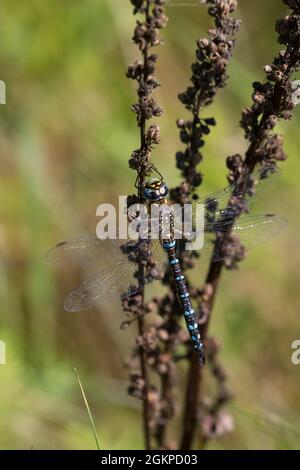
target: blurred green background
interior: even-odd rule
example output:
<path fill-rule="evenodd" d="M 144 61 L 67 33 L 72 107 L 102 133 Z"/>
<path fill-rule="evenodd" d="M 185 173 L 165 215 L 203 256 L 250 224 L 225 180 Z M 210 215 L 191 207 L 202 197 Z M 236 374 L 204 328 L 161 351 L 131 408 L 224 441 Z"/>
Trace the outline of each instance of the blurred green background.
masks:
<path fill-rule="evenodd" d="M 129 357 L 135 334 L 135 327 L 120 332 L 119 326 L 123 313 L 118 305 L 105 307 L 102 312 L 93 311 L 71 315 L 63 311 L 64 296 L 80 281 L 80 273 L 70 270 L 58 271 L 46 265 L 43 255 L 58 241 L 95 230 L 97 205 L 102 202 L 115 202 L 118 195 L 133 192 L 134 174 L 128 168 L 128 156 L 138 145 L 138 133 L 130 106 L 135 101 L 134 84 L 123 76 L 127 65 L 139 55 L 131 41 L 134 21 L 129 0 L 3 0 L 0 9 L 1 52 L 0 57 L 1 80 L 7 83 L 7 104 L 0 107 L 0 337 L 7 344 L 7 366 L 0 366 L 0 449 L 94 449 L 95 444 L 73 371 L 75 365 L 85 386 L 94 415 L 102 448 L 138 449 L 143 445 L 138 401 L 126 395 L 127 374 L 122 365 L 124 358 Z M 299 316 L 300 304 L 300 253 L 299 249 L 300 165 L 299 106 L 292 122 L 279 125 L 285 139 L 289 160 L 281 165 L 282 175 L 269 192 L 265 193 L 253 211 L 286 214 L 290 227 L 281 237 L 254 251 L 237 272 L 224 273 L 211 327 L 223 344 L 222 359 L 228 371 L 229 383 L 236 397 L 229 407 L 235 418 L 235 432 L 211 444 L 208 448 L 259 449 L 300 449 L 300 367 L 291 364 L 291 342 L 300 338 Z M 275 19 L 285 14 L 286 9 L 280 0 L 241 0 L 238 15 L 243 21 L 230 71 L 231 80 L 205 115 L 217 117 L 218 125 L 207 139 L 202 168 L 205 178 L 201 191 L 205 194 L 226 185 L 225 157 L 229 154 L 245 151 L 246 146 L 242 131 L 238 126 L 242 108 L 250 103 L 251 81 L 263 78 L 263 65 L 270 62 L 279 48 L 274 30 Z M 188 83 L 196 38 L 204 35 L 209 23 L 205 8 L 196 6 L 180 7 L 175 0 L 167 8 L 169 23 L 164 33 L 165 45 L 158 50 L 160 57 L 157 74 L 163 85 L 155 95 L 166 112 L 159 120 L 163 142 L 153 154 L 153 160 L 171 186 L 180 180 L 174 164 L 174 154 L 180 147 L 175 119 L 186 114 L 176 96 Z M 197 276 L 198 285 L 202 284 L 205 268 Z"/>

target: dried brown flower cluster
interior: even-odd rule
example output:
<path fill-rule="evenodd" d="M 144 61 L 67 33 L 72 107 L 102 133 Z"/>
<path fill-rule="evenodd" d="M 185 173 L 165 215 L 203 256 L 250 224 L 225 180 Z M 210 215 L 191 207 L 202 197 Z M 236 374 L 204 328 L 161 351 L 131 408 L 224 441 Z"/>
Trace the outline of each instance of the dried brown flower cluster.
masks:
<path fill-rule="evenodd" d="M 144 179 L 153 171 L 153 167 L 150 161 L 151 151 L 154 146 L 160 143 L 160 131 L 159 126 L 153 124 L 146 128 L 147 121 L 162 114 L 162 110 L 158 105 L 152 95 L 154 90 L 160 85 L 154 75 L 157 58 L 157 55 L 149 53 L 151 47 L 159 45 L 162 41 L 159 30 L 167 24 L 167 18 L 163 10 L 164 0 L 130 0 L 134 8 L 134 14 L 142 14 L 144 17 L 144 21 L 137 20 L 133 37 L 133 41 L 138 47 L 142 55 L 142 60 L 138 60 L 133 64 L 129 65 L 126 76 L 131 79 L 137 81 L 137 91 L 138 101 L 131 108 L 136 115 L 138 125 L 140 129 L 140 145 L 138 149 L 134 150 L 129 161 L 130 168 L 137 172 L 137 181 L 138 195 L 128 196 L 128 203 L 129 206 L 135 202 L 141 202 L 141 191 Z M 146 257 L 142 255 L 144 266 Z"/>
<path fill-rule="evenodd" d="M 233 195 L 229 204 L 236 216 L 247 211 L 247 205 L 245 201 L 245 194 L 250 195 L 255 192 L 251 186 L 251 177 L 245 179 L 245 175 L 251 175 L 257 164 L 260 168 L 261 175 L 264 179 L 276 168 L 277 162 L 287 159 L 283 148 L 283 137 L 274 131 L 277 122 L 281 119 L 291 119 L 294 106 L 293 97 L 294 88 L 292 82 L 294 73 L 300 68 L 300 0 L 283 0 L 291 9 L 291 13 L 284 18 L 277 21 L 276 30 L 279 35 L 278 42 L 287 46 L 275 58 L 272 64 L 265 66 L 265 82 L 253 82 L 252 105 L 244 109 L 242 114 L 241 125 L 245 132 L 245 137 L 249 142 L 249 146 L 244 157 L 240 155 L 233 155 L 228 157 L 226 163 L 229 170 L 228 180 L 232 183 L 244 182 L 241 190 L 238 195 Z M 202 327 L 202 336 L 207 337 L 209 322 L 220 279 L 223 266 L 231 269 L 237 267 L 237 262 L 243 259 L 242 246 L 240 259 L 233 259 L 229 256 L 222 262 L 215 263 L 211 262 L 207 273 L 205 286 L 210 294 L 202 297 L 202 308 L 206 321 Z M 195 373 L 191 368 L 191 375 L 193 372 L 194 385 L 191 389 L 192 394 L 196 389 L 200 396 L 202 392 L 202 372 Z M 229 250 L 232 242 L 231 226 L 228 226 L 228 232 L 222 235 L 223 250 Z M 222 394 L 223 380 L 218 379 L 220 392 L 219 398 Z M 202 428 L 204 441 L 207 436 L 207 427 Z M 217 360 L 216 351 L 214 351 L 211 358 L 212 362 Z M 214 411 L 211 416 L 215 416 L 215 408 L 211 407 Z M 213 420 L 214 426 L 217 426 L 216 420 Z"/>
<path fill-rule="evenodd" d="M 136 114 L 137 122 L 140 132 L 140 145 L 138 149 L 134 150 L 129 161 L 129 167 L 137 172 L 136 187 L 139 194 L 128 197 L 128 205 L 137 202 L 142 202 L 142 189 L 145 178 L 151 174 L 154 168 L 150 160 L 152 148 L 160 142 L 160 129 L 155 123 L 147 127 L 147 121 L 162 114 L 162 110 L 153 97 L 153 92 L 160 85 L 154 74 L 158 55 L 150 53 L 150 49 L 162 43 L 160 31 L 167 23 L 167 17 L 164 10 L 164 0 L 131 0 L 134 14 L 140 14 L 143 20 L 137 20 L 133 37 L 133 41 L 141 51 L 142 59 L 129 66 L 125 76 L 137 82 L 137 102 L 133 105 L 132 110 Z M 163 331 L 158 332 L 155 326 L 146 327 L 145 315 L 153 310 L 151 306 L 144 303 L 144 285 L 151 279 L 159 277 L 156 260 L 152 254 L 149 243 L 144 243 L 134 254 L 130 253 L 130 244 L 124 247 L 131 261 L 136 263 L 139 292 L 123 300 L 123 308 L 126 313 L 126 319 L 122 326 L 127 326 L 134 321 L 138 321 L 138 334 L 133 354 L 133 359 L 130 365 L 131 370 L 130 379 L 129 394 L 140 399 L 143 405 L 143 417 L 145 444 L 146 449 L 151 449 L 151 440 L 154 430 L 159 401 L 157 389 L 150 383 L 149 366 L 162 369 L 164 366 L 162 357 L 159 366 L 156 352 L 158 339 L 163 336 Z"/>
<path fill-rule="evenodd" d="M 286 45 L 271 64 L 265 67 L 265 81 L 253 83 L 252 105 L 243 111 L 241 121 L 249 145 L 245 155 L 235 154 L 227 157 L 228 180 L 240 189 L 234 192 L 228 204 L 232 214 L 232 225 L 228 223 L 228 230 L 217 236 L 214 250 L 221 250 L 225 260 L 210 263 L 204 286 L 200 289 L 189 284 L 190 295 L 197 310 L 203 339 L 205 344 L 208 367 L 216 382 L 216 392 L 214 397 L 204 397 L 203 386 L 204 369 L 200 368 L 191 350 L 188 332 L 181 325 L 181 310 L 171 276 L 167 273 L 162 282 L 170 288 L 165 296 L 155 298 L 145 305 L 143 291 L 147 276 L 157 272 L 157 264 L 148 247 L 144 246 L 138 257 L 140 293 L 122 302 L 127 315 L 125 326 L 137 319 L 139 329 L 134 356 L 139 361 L 138 366 L 131 374 L 129 393 L 143 401 L 145 444 L 148 450 L 154 442 L 160 449 L 177 448 L 188 449 L 192 447 L 196 431 L 199 426 L 203 448 L 209 440 L 232 430 L 233 422 L 231 416 L 222 409 L 231 397 L 227 387 L 226 374 L 219 360 L 220 343 L 208 335 L 209 322 L 223 267 L 233 270 L 244 257 L 244 248 L 240 245 L 237 251 L 238 240 L 230 233 L 235 218 L 248 209 L 245 197 L 255 194 L 251 173 L 259 164 L 263 179 L 286 157 L 283 147 L 283 138 L 275 132 L 275 126 L 280 119 L 291 119 L 294 105 L 293 95 L 294 91 L 293 76 L 300 66 L 300 0 L 282 0 L 291 9 L 291 13 L 276 24 L 279 43 Z M 182 183 L 171 191 L 172 199 L 182 205 L 198 197 L 195 191 L 202 182 L 202 176 L 197 167 L 203 158 L 205 138 L 216 124 L 214 118 L 202 118 L 200 114 L 203 108 L 211 104 L 218 90 L 224 87 L 228 78 L 227 70 L 233 51 L 235 38 L 240 22 L 233 16 L 237 6 L 237 0 L 202 0 L 214 22 L 214 27 L 208 31 L 208 38 L 202 38 L 197 42 L 196 60 L 192 65 L 191 85 L 178 97 L 192 116 L 189 120 L 178 119 L 177 123 L 183 148 L 176 155 L 176 164 L 183 178 Z M 152 96 L 159 83 L 154 75 L 157 56 L 149 53 L 150 48 L 161 43 L 160 29 L 167 23 L 163 0 L 131 0 L 135 13 L 142 15 L 144 21 L 137 21 L 133 39 L 141 52 L 143 58 L 128 67 L 127 76 L 137 82 L 137 103 L 132 107 L 136 115 L 141 137 L 140 147 L 132 153 L 129 164 L 137 173 L 138 196 L 131 196 L 130 201 L 140 201 L 143 181 L 154 170 L 150 161 L 151 149 L 160 142 L 159 129 L 156 125 L 146 126 L 147 120 L 160 115 L 162 111 Z M 180 446 L 170 442 L 168 434 L 169 425 L 178 409 L 175 394 L 178 362 L 188 360 L 188 369 L 183 407 L 183 423 Z M 182 259 L 184 270 L 193 269 L 196 253 L 184 255 Z M 151 317 L 146 327 L 145 318 L 147 313 L 157 313 Z M 211 212 L 208 216 L 214 217 L 215 210 L 212 203 Z"/>
<path fill-rule="evenodd" d="M 214 22 L 214 28 L 209 29 L 207 38 L 202 38 L 197 41 L 196 60 L 192 65 L 191 85 L 185 91 L 179 95 L 179 99 L 191 113 L 191 120 L 178 119 L 177 123 L 180 133 L 180 139 L 186 148 L 176 153 L 176 164 L 184 179 L 179 186 L 171 190 L 171 197 L 177 202 L 184 204 L 198 197 L 194 190 L 202 183 L 202 177 L 197 165 L 203 160 L 202 150 L 206 137 L 216 123 L 214 118 L 202 119 L 200 115 L 202 109 L 210 105 L 218 91 L 225 86 L 228 78 L 227 71 L 228 65 L 232 55 L 235 42 L 235 36 L 239 29 L 240 21 L 232 17 L 238 4 L 235 0 L 208 0 L 201 3 L 208 5 L 208 11 Z M 198 394 L 194 384 L 193 374 L 198 376 L 199 368 L 191 352 L 187 336 L 184 341 L 182 330 L 179 326 L 180 312 L 173 284 L 171 279 L 166 279 L 170 286 L 169 297 L 169 309 L 173 312 L 169 325 L 169 329 L 177 331 L 177 336 L 173 335 L 173 343 L 170 347 L 171 351 L 175 351 L 178 344 L 185 344 L 187 349 L 182 358 L 188 357 L 191 364 L 190 374 L 187 384 L 181 445 L 183 449 L 190 448 L 196 423 L 200 421 L 206 423 L 213 421 L 219 431 L 228 431 L 228 427 L 219 425 L 216 422 L 219 417 L 219 404 L 224 402 L 230 398 L 230 394 L 227 390 L 225 382 L 226 375 L 219 363 L 216 356 L 217 349 L 216 342 L 213 338 L 208 338 L 206 342 L 206 353 L 211 370 L 219 385 L 215 400 L 207 408 L 205 400 L 198 405 Z M 201 301 L 210 295 L 210 286 L 206 285 L 203 289 L 198 289 L 189 284 L 191 297 L 198 310 L 199 324 L 204 324 L 206 320 L 205 311 L 202 307 Z M 195 254 L 185 253 L 183 259 L 185 270 L 193 268 Z M 212 434 L 212 429 L 208 430 L 206 425 L 202 425 L 203 435 L 203 441 L 207 441 Z M 173 360 L 177 360 L 173 353 Z"/>
<path fill-rule="evenodd" d="M 160 137 L 159 126 L 153 125 L 146 131 L 146 122 L 154 117 L 159 117 L 162 113 L 162 109 L 156 102 L 152 95 L 154 91 L 160 84 L 154 75 L 158 55 L 149 53 L 151 47 L 156 46 L 162 43 L 162 38 L 159 31 L 166 25 L 168 20 L 163 7 L 165 0 L 155 0 L 151 1 L 143 0 L 130 0 L 134 7 L 134 14 L 138 13 L 144 15 L 144 21 L 137 20 L 132 40 L 138 47 L 142 54 L 142 60 L 138 60 L 133 64 L 129 65 L 126 76 L 132 80 L 136 80 L 138 85 L 137 92 L 138 99 L 137 103 L 133 105 L 132 109 L 136 115 L 138 125 L 141 131 L 141 143 L 140 148 L 134 151 L 129 162 L 130 168 L 137 171 L 139 181 L 141 187 L 141 180 L 151 173 L 152 167 L 150 160 L 151 150 L 154 144 L 160 143 Z"/>
<path fill-rule="evenodd" d="M 199 113 L 201 109 L 211 104 L 218 90 L 224 87 L 228 78 L 227 69 L 234 47 L 234 37 L 239 28 L 240 21 L 232 17 L 232 13 L 236 10 L 237 0 L 205 0 L 201 3 L 208 5 L 208 12 L 214 20 L 215 27 L 208 30 L 208 38 L 202 38 L 197 41 L 196 54 L 196 60 L 191 67 L 192 71 L 191 84 L 184 93 L 179 94 L 179 99 L 191 113 L 192 117 L 188 120 L 178 119 L 177 124 L 180 131 L 180 140 L 185 145 L 185 149 L 176 153 L 176 164 L 184 179 L 181 185 L 172 191 L 173 200 L 182 204 L 188 202 L 191 193 L 201 184 L 202 178 L 201 173 L 197 170 L 197 166 L 202 160 L 201 148 L 203 147 L 205 136 L 210 133 L 210 128 L 216 124 L 214 118 L 202 119 Z"/>
<path fill-rule="evenodd" d="M 249 108 L 245 108 L 242 115 L 241 125 L 245 132 L 246 139 L 250 141 L 250 146 L 246 154 L 245 164 L 251 169 L 255 163 L 259 162 L 269 166 L 276 165 L 276 162 L 287 159 L 283 147 L 283 137 L 273 132 L 273 131 L 279 119 L 283 119 L 287 120 L 291 119 L 294 106 L 292 96 L 294 90 L 292 80 L 294 73 L 299 69 L 300 63 L 300 4 L 298 1 L 284 0 L 284 3 L 290 6 L 292 12 L 284 18 L 277 21 L 276 26 L 276 30 L 278 34 L 278 42 L 287 46 L 275 58 L 272 64 L 265 66 L 266 79 L 264 83 L 254 82 L 252 99 L 254 104 Z"/>
<path fill-rule="evenodd" d="M 236 7 L 236 1 L 230 0 L 203 2 L 209 4 L 209 12 L 215 22 L 215 28 L 209 30 L 209 39 L 201 39 L 197 42 L 196 61 L 192 66 L 191 86 L 178 97 L 193 116 L 190 120 L 179 119 L 177 123 L 180 133 L 180 139 L 186 146 L 185 150 L 177 153 L 176 160 L 184 180 L 181 185 L 170 192 L 173 200 L 182 204 L 188 202 L 191 196 L 196 197 L 194 190 L 201 184 L 202 178 L 196 168 L 202 159 L 201 149 L 204 144 L 205 136 L 209 134 L 210 128 L 216 124 L 214 118 L 202 119 L 199 111 L 211 103 L 219 88 L 224 87 L 227 79 L 227 67 L 232 54 L 234 43 L 234 35 L 238 30 L 239 22 L 231 17 Z M 146 330 L 137 339 L 136 354 L 142 349 L 147 364 L 160 380 L 160 388 L 150 385 L 149 375 L 146 382 L 139 374 L 133 373 L 130 389 L 130 393 L 145 400 L 145 387 L 147 391 L 149 436 L 153 438 L 159 448 L 169 448 L 173 446 L 168 439 L 167 433 L 168 425 L 175 414 L 176 404 L 174 393 L 178 361 L 189 358 L 193 363 L 188 332 L 181 325 L 182 314 L 172 277 L 167 273 L 162 282 L 170 287 L 169 291 L 164 297 L 156 297 L 149 305 L 145 306 L 144 312 L 157 312 L 159 317 L 155 322 L 151 322 Z M 150 86 L 145 88 L 141 62 L 137 62 L 129 67 L 127 75 L 138 80 L 140 86 L 138 91 L 139 101 L 133 108 L 137 115 L 137 123 L 141 126 L 147 117 L 152 117 L 159 108 L 150 97 L 150 106 L 141 104 L 149 102 L 149 96 L 157 85 L 157 81 L 151 78 Z M 220 380 L 220 391 L 214 403 L 209 408 L 211 417 L 213 409 L 216 415 L 219 408 L 218 404 L 230 398 L 225 386 L 225 375 L 213 354 L 217 347 L 210 347 L 214 343 L 212 339 L 207 347 L 208 358 L 211 358 L 212 370 L 216 378 Z M 133 153 L 130 162 L 131 167 L 146 172 L 152 169 L 148 156 L 151 149 L 146 145 Z M 190 286 L 190 294 L 200 309 L 200 301 L 204 291 Z M 193 257 L 186 255 L 182 260 L 186 269 L 194 267 Z M 130 301 L 137 316 L 141 310 L 137 296 Z M 198 414 L 198 410 L 193 409 L 192 423 Z M 151 55 L 151 68 L 156 60 L 156 56 Z M 145 7 L 139 3 L 140 7 L 139 12 L 146 12 Z M 184 429 L 182 438 L 184 444 L 186 428 Z M 135 33 L 134 40 L 141 36 Z M 220 425 L 218 430 L 227 428 Z M 208 417 L 208 409 L 203 418 Z M 137 42 L 142 48 L 144 44 Z M 137 28 L 142 27 L 139 22 Z"/>

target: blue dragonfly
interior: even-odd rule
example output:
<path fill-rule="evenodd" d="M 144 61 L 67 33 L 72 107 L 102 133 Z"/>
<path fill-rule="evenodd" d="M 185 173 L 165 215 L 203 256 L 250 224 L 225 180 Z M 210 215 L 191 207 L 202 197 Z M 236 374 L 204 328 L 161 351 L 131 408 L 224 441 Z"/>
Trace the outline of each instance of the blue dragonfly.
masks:
<path fill-rule="evenodd" d="M 74 312 L 88 309 L 99 304 L 116 301 L 134 295 L 144 286 L 138 281 L 137 258 L 142 252 L 144 258 L 156 260 L 143 278 L 144 284 L 151 282 L 165 272 L 168 265 L 171 270 L 188 331 L 200 364 L 205 362 L 204 348 L 189 292 L 182 270 L 180 244 L 171 231 L 169 235 L 155 239 L 145 240 L 141 239 L 128 241 L 124 240 L 100 239 L 95 236 L 85 236 L 61 242 L 50 250 L 47 256 L 48 261 L 53 264 L 64 264 L 82 266 L 92 266 L 97 268 L 96 272 L 85 280 L 67 296 L 64 305 L 65 311 Z M 266 187 L 268 180 L 261 169 L 252 174 L 244 177 L 239 184 L 230 185 L 224 189 L 196 201 L 193 206 L 193 211 L 198 203 L 204 206 L 204 243 L 199 258 L 209 255 L 212 262 L 220 262 L 228 256 L 228 251 L 224 250 L 223 238 L 230 233 L 230 239 L 228 243 L 230 258 L 239 257 L 242 252 L 249 250 L 268 241 L 279 234 L 287 225 L 286 219 L 280 216 L 271 214 L 236 217 L 236 213 L 229 201 L 238 197 L 250 206 L 254 193 Z M 143 198 L 148 205 L 166 202 L 168 188 L 162 178 L 151 178 L 145 181 L 143 189 Z"/>

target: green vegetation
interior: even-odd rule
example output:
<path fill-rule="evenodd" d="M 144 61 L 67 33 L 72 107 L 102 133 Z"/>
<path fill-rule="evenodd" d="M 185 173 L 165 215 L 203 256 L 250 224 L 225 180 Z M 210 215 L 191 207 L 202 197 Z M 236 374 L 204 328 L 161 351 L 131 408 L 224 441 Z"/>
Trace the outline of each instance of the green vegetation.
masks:
<path fill-rule="evenodd" d="M 126 65 L 137 55 L 130 41 L 134 22 L 128 0 L 75 0 L 71 2 L 27 0 L 3 0 L 0 24 L 1 33 L 0 78 L 7 83 L 7 104 L 0 107 L 0 337 L 7 344 L 7 366 L 0 366 L 0 449 L 81 449 L 96 448 L 91 426 L 73 370 L 74 366 L 79 369 L 99 436 L 101 448 L 142 448 L 142 436 L 137 401 L 126 395 L 127 375 L 121 362 L 129 355 L 134 336 L 133 326 L 125 331 L 119 331 L 123 313 L 118 305 L 107 306 L 100 312 L 68 314 L 63 311 L 63 298 L 80 279 L 80 273 L 73 270 L 56 271 L 45 263 L 44 256 L 48 249 L 58 241 L 95 230 L 97 205 L 102 202 L 115 202 L 119 194 L 132 193 L 134 175 L 127 167 L 128 156 L 137 145 L 138 137 L 133 114 L 129 111 L 134 98 L 130 81 L 125 78 Z M 229 383 L 236 396 L 230 410 L 235 418 L 235 432 L 212 444 L 211 448 L 241 448 L 300 449 L 299 368 L 291 364 L 291 342 L 300 337 L 298 318 L 300 307 L 300 254 L 298 243 L 300 200 L 300 164 L 299 106 L 292 121 L 281 125 L 289 160 L 281 165 L 282 175 L 269 192 L 262 194 L 252 213 L 273 212 L 287 215 L 290 229 L 279 238 L 258 249 L 243 263 L 239 272 L 225 273 L 213 318 L 212 331 L 223 341 L 222 359 L 229 373 Z M 250 103 L 251 82 L 262 77 L 262 66 L 271 61 L 278 48 L 274 27 L 275 19 L 285 13 L 281 0 L 253 1 L 241 3 L 239 13 L 243 22 L 230 72 L 231 79 L 208 112 L 217 118 L 218 125 L 207 139 L 203 169 L 205 180 L 200 190 L 207 193 L 226 185 L 225 157 L 245 149 L 242 131 L 238 126 L 242 107 Z M 168 9 L 169 21 L 158 67 L 158 75 L 162 83 L 158 100 L 166 111 L 160 120 L 162 143 L 152 159 L 171 185 L 179 181 L 174 155 L 180 147 L 175 119 L 185 114 L 176 94 L 185 88 L 194 51 L 194 43 L 208 26 L 208 18 L 201 7 L 174 8 Z M 199 267 L 199 285 L 202 284 L 204 268 Z"/>

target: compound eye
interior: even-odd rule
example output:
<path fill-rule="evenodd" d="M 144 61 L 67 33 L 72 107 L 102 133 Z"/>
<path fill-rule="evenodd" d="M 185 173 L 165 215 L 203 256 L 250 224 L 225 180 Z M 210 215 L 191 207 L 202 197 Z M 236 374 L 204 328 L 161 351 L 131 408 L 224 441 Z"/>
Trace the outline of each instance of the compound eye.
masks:
<path fill-rule="evenodd" d="M 163 185 L 160 189 L 160 192 L 161 196 L 167 196 L 168 192 L 168 188 L 164 183 Z"/>

